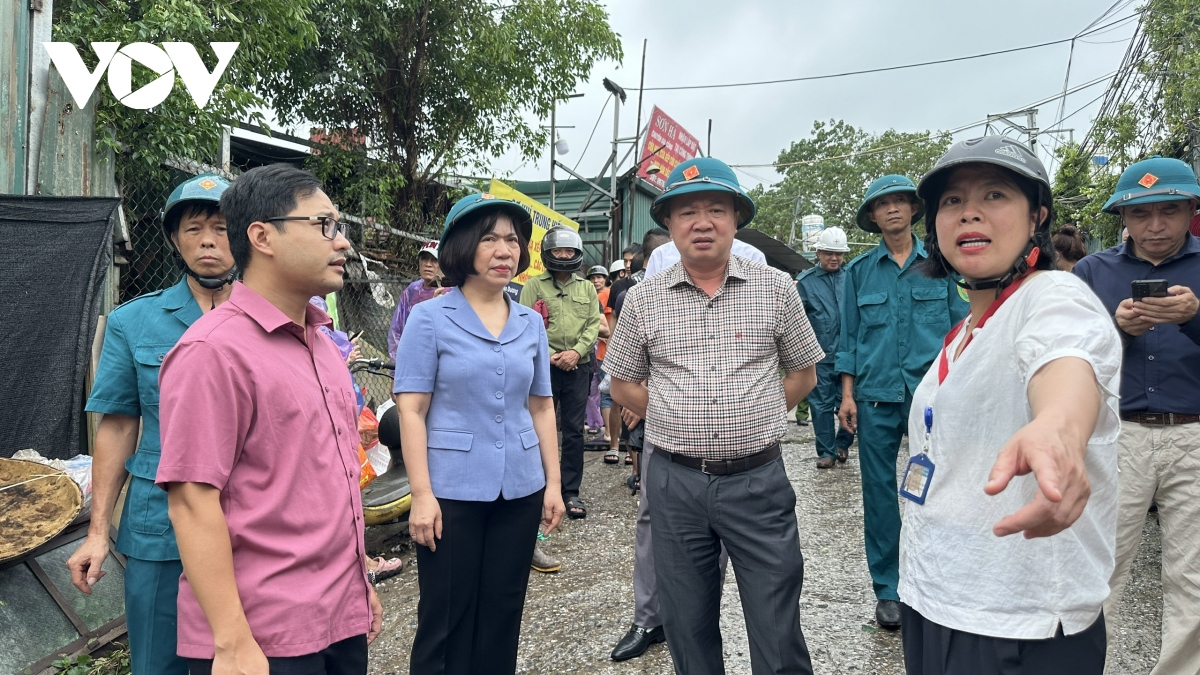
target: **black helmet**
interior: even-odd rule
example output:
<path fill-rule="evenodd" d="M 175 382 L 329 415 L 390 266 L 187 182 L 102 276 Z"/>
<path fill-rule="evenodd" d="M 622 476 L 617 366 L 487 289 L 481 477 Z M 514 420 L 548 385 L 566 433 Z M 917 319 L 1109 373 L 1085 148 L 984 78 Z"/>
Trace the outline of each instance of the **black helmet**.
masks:
<path fill-rule="evenodd" d="M 925 206 L 927 235 L 925 243 L 928 255 L 928 264 L 923 271 L 932 276 L 944 277 L 954 272 L 942 254 L 937 240 L 936 219 L 940 199 L 950 172 L 959 166 L 967 164 L 987 164 L 1000 167 L 1015 174 L 1016 181 L 1026 193 L 1033 207 L 1045 206 L 1048 211 L 1047 216 L 1035 229 L 1034 235 L 1021 255 L 1006 274 L 996 279 L 958 282 L 960 286 L 974 290 L 993 289 L 999 291 L 1024 274 L 1041 259 L 1043 267 L 1053 268 L 1053 247 L 1050 243 L 1050 227 L 1053 220 L 1053 201 L 1048 174 L 1043 164 L 1029 148 L 1013 139 L 998 134 L 962 141 L 953 145 L 918 183 L 917 192 Z"/>
<path fill-rule="evenodd" d="M 541 256 L 544 268 L 552 272 L 570 273 L 578 271 L 582 266 L 584 254 L 582 240 L 577 232 L 569 228 L 560 226 L 553 228 L 544 235 L 541 244 Z M 569 248 L 574 250 L 574 255 L 567 259 L 560 259 L 551 255 L 550 251 L 557 248 Z"/>

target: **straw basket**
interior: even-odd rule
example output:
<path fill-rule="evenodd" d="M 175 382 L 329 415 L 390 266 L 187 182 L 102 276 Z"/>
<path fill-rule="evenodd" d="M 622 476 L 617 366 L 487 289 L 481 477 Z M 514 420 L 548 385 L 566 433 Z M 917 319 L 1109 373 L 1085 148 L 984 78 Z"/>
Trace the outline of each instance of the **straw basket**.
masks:
<path fill-rule="evenodd" d="M 73 521 L 82 509 L 82 492 L 78 485 L 64 472 L 36 462 L 0 458 L 0 563 L 20 556 L 51 540 Z"/>

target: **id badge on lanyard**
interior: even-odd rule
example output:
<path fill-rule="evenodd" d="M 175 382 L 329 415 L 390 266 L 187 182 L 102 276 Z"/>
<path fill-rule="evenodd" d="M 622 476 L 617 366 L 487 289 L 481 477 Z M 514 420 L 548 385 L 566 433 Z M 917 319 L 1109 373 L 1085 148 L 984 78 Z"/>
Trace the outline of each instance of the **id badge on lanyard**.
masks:
<path fill-rule="evenodd" d="M 929 457 L 931 432 L 933 417 L 933 407 L 927 407 L 924 412 L 925 432 L 922 452 L 910 458 L 899 491 L 901 496 L 919 505 L 923 505 L 928 495 L 936 467 Z"/>

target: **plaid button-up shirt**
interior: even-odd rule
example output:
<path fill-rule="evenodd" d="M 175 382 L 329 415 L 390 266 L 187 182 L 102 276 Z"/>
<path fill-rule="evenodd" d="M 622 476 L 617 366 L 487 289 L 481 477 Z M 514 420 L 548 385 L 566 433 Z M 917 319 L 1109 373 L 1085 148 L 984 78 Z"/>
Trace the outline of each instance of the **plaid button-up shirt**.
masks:
<path fill-rule="evenodd" d="M 712 297 L 696 286 L 680 262 L 630 289 L 607 352 L 604 369 L 613 377 L 630 382 L 648 380 L 649 400 L 646 421 L 646 438 L 657 447 L 683 455 L 712 459 L 733 459 L 756 453 L 783 436 L 787 421 L 785 394 L 778 370 L 797 371 L 816 364 L 824 355 L 807 319 L 792 279 L 775 269 L 731 255 L 721 287 Z"/>

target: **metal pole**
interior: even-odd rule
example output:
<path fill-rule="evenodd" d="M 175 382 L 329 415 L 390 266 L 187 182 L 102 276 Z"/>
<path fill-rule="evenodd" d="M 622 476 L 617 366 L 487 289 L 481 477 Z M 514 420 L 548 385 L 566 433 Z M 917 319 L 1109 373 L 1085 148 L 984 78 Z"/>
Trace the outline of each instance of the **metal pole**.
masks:
<path fill-rule="evenodd" d="M 556 190 L 555 173 L 555 156 L 556 130 L 556 103 L 552 102 L 549 147 L 550 173 L 550 185 L 548 206 L 551 210 L 555 210 L 555 194 Z"/>
<path fill-rule="evenodd" d="M 618 194 L 618 178 L 617 161 L 618 157 L 619 119 L 620 108 L 622 104 L 621 98 L 613 93 L 614 110 L 613 135 L 610 163 L 610 194 L 611 192 L 609 215 L 610 234 L 609 238 L 610 244 L 616 241 L 618 225 L 616 216 L 618 204 L 624 205 L 625 199 Z M 617 257 L 613 254 L 612 258 Z"/>
<path fill-rule="evenodd" d="M 707 149 L 707 156 L 711 158 L 712 157 L 711 146 L 712 124 L 712 120 L 710 117 L 708 120 Z"/>
<path fill-rule="evenodd" d="M 641 65 L 641 71 L 639 83 L 639 88 L 638 103 L 635 132 L 634 145 L 635 156 L 641 151 L 638 149 L 641 132 L 642 105 L 644 85 L 646 54 L 648 39 L 644 39 L 643 44 L 643 51 Z"/>
<path fill-rule="evenodd" d="M 1037 140 L 1038 130 L 1036 124 L 1037 109 L 1030 109 L 1027 113 L 1028 127 L 1029 143 L 1031 151 L 1036 157 L 1037 151 Z"/>
<path fill-rule="evenodd" d="M 788 242 L 788 247 L 794 247 L 794 241 L 795 227 L 798 217 L 801 199 L 801 195 L 798 195 L 795 202 L 794 211 Z"/>

